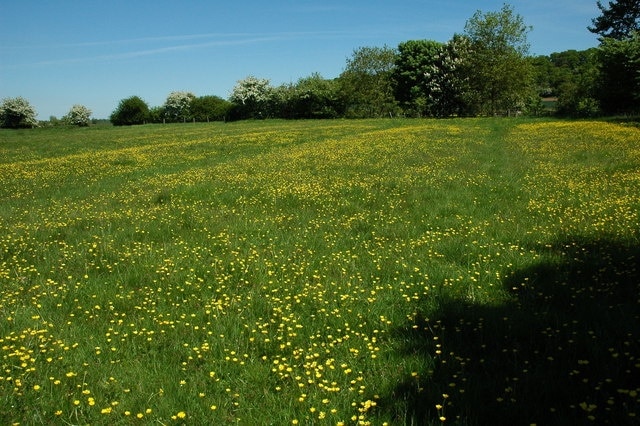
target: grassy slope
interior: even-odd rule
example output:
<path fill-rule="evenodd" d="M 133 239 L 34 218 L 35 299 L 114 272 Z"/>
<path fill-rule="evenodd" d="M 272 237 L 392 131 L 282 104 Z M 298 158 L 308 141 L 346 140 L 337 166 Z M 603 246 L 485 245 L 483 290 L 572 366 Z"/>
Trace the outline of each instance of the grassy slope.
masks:
<path fill-rule="evenodd" d="M 127 423 L 140 414 L 140 421 L 179 422 L 181 418 L 219 423 L 264 424 L 363 422 L 440 423 L 485 424 L 607 422 L 620 425 L 633 420 L 638 406 L 638 206 L 640 154 L 637 129 L 604 123 L 495 120 L 405 121 L 367 120 L 359 121 L 247 122 L 230 124 L 147 126 L 127 128 L 50 129 L 0 133 L 0 417 L 4 422 L 47 423 L 58 419 L 73 423 Z"/>

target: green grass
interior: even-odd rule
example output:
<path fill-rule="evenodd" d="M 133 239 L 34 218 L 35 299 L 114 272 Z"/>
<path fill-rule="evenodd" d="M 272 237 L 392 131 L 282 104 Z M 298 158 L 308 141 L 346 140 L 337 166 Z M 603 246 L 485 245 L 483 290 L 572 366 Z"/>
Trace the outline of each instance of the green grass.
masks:
<path fill-rule="evenodd" d="M 638 214 L 640 203 L 640 133 L 637 127 L 607 122 L 535 120 L 471 119 L 459 120 L 256 121 L 252 122 L 0 131 L 0 422 L 4 424 L 443 424 L 633 424 L 640 413 L 640 334 Z"/>

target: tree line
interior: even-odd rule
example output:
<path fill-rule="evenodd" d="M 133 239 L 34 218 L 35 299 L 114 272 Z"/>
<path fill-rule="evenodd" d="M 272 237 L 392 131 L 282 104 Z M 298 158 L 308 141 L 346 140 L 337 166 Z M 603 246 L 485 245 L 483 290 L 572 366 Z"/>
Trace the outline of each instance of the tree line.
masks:
<path fill-rule="evenodd" d="M 554 114 L 575 117 L 638 113 L 640 97 L 640 3 L 636 0 L 616 0 L 605 5 L 597 1 L 601 15 L 592 20 L 593 25 L 587 29 L 600 36 L 600 46 L 582 51 L 572 50 L 540 56 L 530 56 L 527 35 L 531 29 L 508 3 L 497 12 L 478 11 L 466 22 L 463 33 L 454 35 L 450 41 L 444 43 L 431 40 L 411 40 L 400 43 L 397 47 L 361 47 L 354 50 L 342 73 L 336 79 L 326 79 L 316 72 L 295 82 L 273 87 L 268 79 L 249 76 L 237 82 L 228 99 L 212 96 L 198 96 L 189 92 L 171 92 L 162 106 L 150 107 L 138 96 L 122 99 L 109 118 L 114 125 L 128 125 L 145 123 L 206 121 L 275 118 L 298 119 L 321 118 L 432 117 Z M 0 106 L 0 118 L 4 127 L 15 127 L 20 108 L 29 115 L 29 103 L 19 97 L 21 108 Z M 74 106 L 62 122 L 80 125 L 89 124 L 85 106 Z M 35 119 L 28 119 L 16 125 L 31 126 Z"/>

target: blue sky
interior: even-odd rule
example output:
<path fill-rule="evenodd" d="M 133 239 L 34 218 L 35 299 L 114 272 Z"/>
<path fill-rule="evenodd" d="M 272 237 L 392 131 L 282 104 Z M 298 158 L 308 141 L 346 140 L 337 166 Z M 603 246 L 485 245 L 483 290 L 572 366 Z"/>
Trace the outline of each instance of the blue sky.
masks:
<path fill-rule="evenodd" d="M 142 97 L 150 106 L 162 105 L 170 91 L 190 91 L 198 96 L 213 95 L 227 98 L 237 81 L 249 75 L 269 79 L 274 86 L 295 81 L 316 72 L 327 78 L 335 78 L 340 74 L 354 49 L 365 46 L 396 46 L 404 40 L 427 39 L 446 42 L 456 33 L 462 33 L 466 21 L 478 10 L 485 12 L 500 10 L 505 1 L 437 0 L 338 1 L 280 0 L 263 1 L 235 0 L 216 1 L 112 0 L 108 1 L 78 0 L 0 0 L 0 98 L 23 96 L 34 106 L 40 119 L 64 116 L 74 104 L 82 104 L 91 109 L 95 118 L 107 118 L 121 99 L 135 95 Z M 532 29 L 528 36 L 531 54 L 548 54 L 572 49 L 581 50 L 597 46 L 597 37 L 585 29 L 599 13 L 595 0 L 513 0 L 508 2 Z"/>

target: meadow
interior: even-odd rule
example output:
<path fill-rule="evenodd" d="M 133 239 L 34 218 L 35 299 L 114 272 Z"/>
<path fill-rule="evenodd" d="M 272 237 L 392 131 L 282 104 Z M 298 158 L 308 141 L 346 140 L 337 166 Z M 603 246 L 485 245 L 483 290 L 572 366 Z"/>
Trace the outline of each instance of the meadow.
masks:
<path fill-rule="evenodd" d="M 640 413 L 640 306 L 639 285 L 640 131 L 637 125 L 617 122 L 510 119 L 455 119 L 443 120 L 264 121 L 0 131 L 0 424 L 211 424 L 338 425 L 637 424 Z"/>

